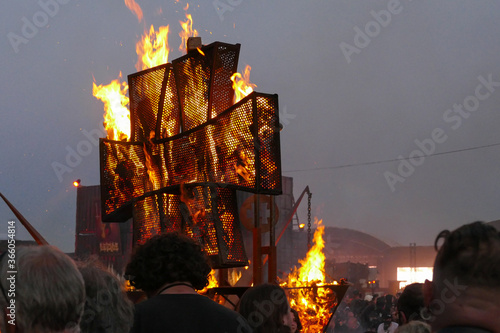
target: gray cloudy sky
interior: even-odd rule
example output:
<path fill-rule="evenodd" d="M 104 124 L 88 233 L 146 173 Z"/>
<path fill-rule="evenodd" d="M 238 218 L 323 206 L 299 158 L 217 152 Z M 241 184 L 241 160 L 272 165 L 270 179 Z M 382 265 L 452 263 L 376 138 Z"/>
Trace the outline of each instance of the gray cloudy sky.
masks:
<path fill-rule="evenodd" d="M 216 41 L 241 44 L 240 72 L 246 64 L 252 65 L 251 80 L 258 86 L 257 91 L 278 94 L 284 128 L 281 135 L 283 174 L 294 178 L 294 191 L 296 199 L 307 184 L 313 193 L 313 213 L 328 226 L 346 227 L 364 231 L 391 243 L 429 245 L 439 231 L 476 220 L 500 219 L 499 191 L 500 185 L 500 109 L 500 2 L 480 0 L 457 1 L 377 0 L 372 1 L 220 0 L 189 2 L 194 24 L 206 44 Z M 179 20 L 184 20 L 185 1 L 137 1 L 144 11 L 144 22 L 140 23 L 121 1 L 43 0 L 3 0 L 0 15 L 0 190 L 50 242 L 68 252 L 74 250 L 74 236 L 76 191 L 70 182 L 79 177 L 84 185 L 99 184 L 98 148 L 83 133 L 102 129 L 103 104 L 91 95 L 93 76 L 98 84 L 107 84 L 122 72 L 124 76 L 135 72 L 135 44 L 146 26 L 170 25 L 170 61 L 180 56 Z M 14 216 L 5 204 L 0 203 L 0 233 L 6 233 L 7 221 Z M 65 161 L 69 150 L 88 148 L 71 166 Z M 73 171 L 57 176 L 53 169 L 54 162 L 64 164 Z M 30 239 L 29 235 L 19 225 L 18 238 Z M 306 220 L 306 206 L 303 202 L 299 217 Z"/>

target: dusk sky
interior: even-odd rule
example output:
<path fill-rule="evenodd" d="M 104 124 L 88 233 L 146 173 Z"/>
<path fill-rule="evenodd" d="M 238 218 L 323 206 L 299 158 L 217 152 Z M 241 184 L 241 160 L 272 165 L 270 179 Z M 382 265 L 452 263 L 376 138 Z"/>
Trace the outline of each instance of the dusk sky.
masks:
<path fill-rule="evenodd" d="M 248 64 L 252 67 L 250 78 L 258 92 L 278 94 L 282 124 L 281 145 L 283 175 L 293 177 L 295 199 L 308 184 L 312 193 L 312 214 L 326 225 L 361 230 L 394 245 L 431 245 L 438 232 L 477 220 L 490 221 L 500 219 L 500 114 L 500 2 L 477 0 L 412 1 L 408 0 L 339 1 L 257 0 L 217 0 L 213 1 L 190 1 L 188 10 L 205 45 L 216 41 L 241 44 L 239 72 Z M 135 44 L 149 27 L 169 26 L 170 61 L 183 55 L 178 49 L 181 42 L 179 20 L 185 20 L 186 1 L 137 1 L 145 15 L 141 23 L 122 1 L 40 0 L 4 0 L 0 14 L 0 190 L 50 243 L 73 253 L 75 239 L 76 191 L 71 182 L 80 178 L 83 185 L 99 185 L 99 156 L 94 134 L 103 131 L 103 103 L 92 96 L 92 83 L 107 84 L 123 73 L 123 78 L 137 71 Z M 0 207 L 0 234 L 7 234 L 7 222 L 15 217 L 2 201 Z M 17 230 L 17 239 L 32 239 L 19 223 Z M 307 223 L 306 200 L 299 209 L 299 219 Z M 66 165 L 65 173 L 57 172 L 54 165 Z M 72 151 L 79 155 L 68 163 Z"/>

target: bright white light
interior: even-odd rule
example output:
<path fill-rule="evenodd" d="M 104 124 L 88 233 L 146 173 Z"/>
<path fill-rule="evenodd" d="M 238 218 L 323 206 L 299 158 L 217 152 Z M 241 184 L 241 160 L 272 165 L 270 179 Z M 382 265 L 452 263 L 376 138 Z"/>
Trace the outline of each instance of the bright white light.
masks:
<path fill-rule="evenodd" d="M 410 267 L 397 267 L 397 279 L 399 282 L 399 288 L 402 289 L 407 285 L 413 283 L 424 283 L 426 279 L 432 280 L 433 268 L 431 267 L 417 267 L 413 269 Z"/>

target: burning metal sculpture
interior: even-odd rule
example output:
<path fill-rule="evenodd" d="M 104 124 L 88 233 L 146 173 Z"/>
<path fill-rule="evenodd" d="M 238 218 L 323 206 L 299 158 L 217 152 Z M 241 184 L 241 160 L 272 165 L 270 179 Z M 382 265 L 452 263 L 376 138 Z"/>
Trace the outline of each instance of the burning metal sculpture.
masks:
<path fill-rule="evenodd" d="M 169 63 L 129 75 L 131 141 L 117 141 L 106 139 L 100 140 L 101 178 L 103 221 L 108 222 L 124 221 L 133 216 L 134 220 L 134 244 L 142 243 L 159 232 L 179 230 L 199 240 L 211 256 L 216 268 L 246 266 L 247 262 L 240 230 L 236 205 L 235 190 L 274 195 L 281 193 L 281 167 L 279 133 L 278 96 L 253 92 L 234 105 L 231 76 L 236 72 L 240 46 L 216 42 L 190 52 L 186 55 Z"/>

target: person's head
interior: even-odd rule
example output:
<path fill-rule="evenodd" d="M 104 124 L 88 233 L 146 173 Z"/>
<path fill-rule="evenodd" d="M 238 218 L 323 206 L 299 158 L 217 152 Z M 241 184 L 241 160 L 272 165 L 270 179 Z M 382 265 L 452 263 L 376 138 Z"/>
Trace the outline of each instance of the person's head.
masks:
<path fill-rule="evenodd" d="M 120 333 L 129 331 L 133 323 L 133 315 L 134 311 L 133 304 L 128 298 L 124 286 L 125 281 L 113 272 L 108 269 L 94 257 L 86 261 L 76 263 L 84 279 L 86 295 L 85 310 L 80 325 L 82 333 Z"/>
<path fill-rule="evenodd" d="M 413 283 L 406 286 L 404 290 L 398 299 L 397 304 L 398 313 L 399 321 L 399 325 L 402 325 L 411 321 L 416 320 L 422 320 L 420 312 L 424 306 L 423 287 L 423 283 Z"/>
<path fill-rule="evenodd" d="M 386 301 L 384 297 L 377 297 L 375 303 L 377 309 L 382 310 L 383 310 L 386 304 Z"/>
<path fill-rule="evenodd" d="M 357 318 L 353 316 L 351 316 L 347 318 L 347 327 L 351 330 L 355 330 L 359 328 L 360 326 L 360 324 Z"/>
<path fill-rule="evenodd" d="M 396 329 L 395 333 L 432 333 L 430 325 L 424 322 L 416 320 L 410 322 L 400 326 Z"/>
<path fill-rule="evenodd" d="M 23 332 L 52 333 L 76 333 L 80 331 L 79 325 L 84 308 L 85 298 L 84 281 L 73 260 L 57 248 L 47 245 L 42 246 L 20 246 L 15 249 L 15 253 L 8 253 L 15 255 L 16 267 L 11 266 L 11 257 L 4 255 L 1 261 L 0 282 L 3 295 L 0 297 L 2 309 L 6 310 L 5 322 L 12 321 L 15 317 L 15 327 L 2 327 L 2 332 L 16 331 Z M 15 307 L 14 312 L 9 309 L 14 300 Z M 9 273 L 15 269 L 17 274 Z M 8 322 L 3 324 L 8 326 Z"/>
<path fill-rule="evenodd" d="M 386 306 L 392 306 L 394 303 L 395 298 L 394 295 L 390 294 L 386 294 L 385 297 Z"/>
<path fill-rule="evenodd" d="M 498 231 L 493 227 L 482 222 L 474 222 L 460 227 L 452 232 L 445 230 L 438 234 L 434 245 L 438 251 L 434 264 L 433 281 L 426 281 L 424 285 L 424 301 L 431 314 L 431 326 L 436 330 L 444 327 L 456 325 L 477 325 L 487 329 L 493 327 L 497 330 L 500 325 L 500 319 L 498 315 L 500 311 L 500 252 L 500 236 Z M 442 240 L 442 245 L 438 248 L 438 243 Z"/>
<path fill-rule="evenodd" d="M 382 314 L 382 318 L 384 327 L 384 330 L 387 330 L 391 325 L 393 321 L 393 318 L 391 313 L 386 312 Z"/>
<path fill-rule="evenodd" d="M 254 329 L 254 333 L 280 332 L 291 332 L 291 328 L 293 320 L 293 316 L 285 291 L 279 286 L 271 284 L 263 284 L 258 286 L 249 288 L 242 296 L 237 307 L 238 312 L 246 319 L 250 326 Z"/>
<path fill-rule="evenodd" d="M 208 276 L 211 270 L 208 258 L 200 245 L 194 240 L 182 234 L 174 232 L 158 235 L 153 237 L 137 248 L 126 268 L 125 274 L 130 276 L 130 281 L 133 286 L 144 291 L 150 297 L 157 293 L 160 288 L 168 283 L 183 282 L 189 282 L 195 289 L 202 290 L 208 283 Z"/>

